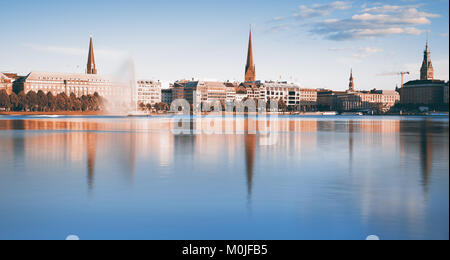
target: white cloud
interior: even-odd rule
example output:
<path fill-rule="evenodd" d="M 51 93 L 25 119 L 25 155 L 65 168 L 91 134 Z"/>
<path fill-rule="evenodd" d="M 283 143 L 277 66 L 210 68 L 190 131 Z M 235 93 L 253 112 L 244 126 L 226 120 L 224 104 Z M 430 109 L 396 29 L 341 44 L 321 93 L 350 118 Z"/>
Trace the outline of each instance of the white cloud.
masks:
<path fill-rule="evenodd" d="M 364 9 L 359 13 L 354 15 L 350 18 L 342 19 L 328 19 L 315 23 L 310 31 L 314 34 L 323 36 L 327 39 L 338 41 L 365 38 L 378 37 L 392 35 L 417 35 L 425 32 L 417 26 L 427 25 L 431 24 L 431 18 L 436 18 L 440 15 L 419 11 L 416 7 L 406 6 L 398 6 L 384 5 Z"/>
<path fill-rule="evenodd" d="M 363 48 L 359 48 L 357 52 L 353 54 L 353 57 L 361 60 L 365 59 L 375 54 L 383 52 L 383 49 L 370 47 L 365 47 Z"/>
<path fill-rule="evenodd" d="M 350 9 L 352 5 L 350 2 L 344 1 L 337 1 L 332 3 L 324 4 L 315 4 L 309 7 L 304 5 L 300 6 L 298 11 L 294 14 L 294 17 L 301 19 L 305 19 L 309 18 L 320 17 L 326 16 L 336 11 Z"/>

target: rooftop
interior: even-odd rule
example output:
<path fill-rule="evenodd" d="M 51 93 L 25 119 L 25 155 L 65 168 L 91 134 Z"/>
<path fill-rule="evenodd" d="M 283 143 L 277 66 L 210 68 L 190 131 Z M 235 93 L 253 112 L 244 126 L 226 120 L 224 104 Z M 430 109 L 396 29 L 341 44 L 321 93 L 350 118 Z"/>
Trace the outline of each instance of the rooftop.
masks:
<path fill-rule="evenodd" d="M 45 72 L 35 71 L 34 71 L 27 75 L 25 79 L 26 80 L 73 80 L 94 81 L 113 81 L 112 78 L 98 75 L 94 74 L 69 73 Z"/>
<path fill-rule="evenodd" d="M 410 81 L 404 84 L 404 87 L 413 87 L 417 85 L 436 85 L 449 84 L 449 82 L 445 82 L 444 80 L 412 80 L 414 81 Z"/>

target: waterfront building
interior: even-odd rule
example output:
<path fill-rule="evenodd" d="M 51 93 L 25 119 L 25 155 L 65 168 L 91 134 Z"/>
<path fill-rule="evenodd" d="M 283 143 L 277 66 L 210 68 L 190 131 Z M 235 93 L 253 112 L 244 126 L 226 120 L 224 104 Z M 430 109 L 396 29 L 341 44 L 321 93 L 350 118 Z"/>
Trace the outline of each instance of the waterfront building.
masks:
<path fill-rule="evenodd" d="M 184 91 L 187 81 L 176 81 L 171 88 L 172 90 L 172 99 L 173 101 L 181 99 L 185 99 Z"/>
<path fill-rule="evenodd" d="M 252 33 L 250 30 L 249 43 L 248 48 L 248 52 L 247 61 L 245 69 L 245 82 L 255 82 L 256 80 L 256 68 L 254 63 L 253 54 L 252 37 Z"/>
<path fill-rule="evenodd" d="M 188 101 L 190 105 L 194 104 L 194 101 L 201 102 L 207 102 L 212 103 L 215 101 L 226 101 L 228 93 L 227 86 L 222 82 L 200 81 L 179 81 L 174 84 L 172 91 L 174 100 L 179 99 L 184 99 Z"/>
<path fill-rule="evenodd" d="M 317 91 L 317 102 L 318 110 L 321 111 L 337 111 L 338 109 L 338 97 L 347 93 L 348 92 L 342 91 L 336 91 L 324 89 L 320 89 L 318 90 Z"/>
<path fill-rule="evenodd" d="M 434 110 L 441 110 L 448 111 L 448 90 L 449 82 L 438 80 L 434 78 L 434 70 L 431 59 L 431 54 L 427 40 L 422 65 L 420 71 L 420 80 L 415 80 L 405 83 L 404 86 L 400 91 L 401 97 L 401 103 L 405 108 L 414 109 L 424 106 Z"/>
<path fill-rule="evenodd" d="M 14 80 L 8 77 L 4 74 L 0 73 L 0 90 L 7 90 L 5 91 L 9 94 L 8 95 L 12 93 L 12 89 L 13 89 L 12 85 Z"/>
<path fill-rule="evenodd" d="M 415 80 L 407 82 L 401 90 L 401 104 L 407 106 L 414 107 L 425 106 L 434 109 L 445 109 L 445 104 L 448 104 L 448 89 L 449 83 L 441 80 Z M 448 105 L 447 108 L 448 111 Z"/>
<path fill-rule="evenodd" d="M 247 91 L 245 87 L 240 86 L 236 88 L 235 100 L 236 102 L 240 102 L 244 101 L 247 97 Z"/>
<path fill-rule="evenodd" d="M 263 85 L 260 81 L 256 81 L 252 82 L 247 82 L 241 83 L 239 87 L 242 91 L 242 92 L 246 94 L 245 98 L 249 99 L 258 100 L 266 100 L 265 89 Z"/>
<path fill-rule="evenodd" d="M 203 102 L 213 102 L 217 100 L 222 101 L 226 101 L 226 100 L 228 96 L 228 89 L 224 83 L 220 82 L 201 82 L 201 81 L 197 83 L 197 93 L 200 94 L 201 98 L 200 100 Z"/>
<path fill-rule="evenodd" d="M 226 87 L 226 93 L 227 91 L 226 98 L 225 102 L 232 102 L 236 100 L 236 93 L 239 86 L 239 84 L 237 83 L 233 83 L 228 82 L 224 83 Z"/>
<path fill-rule="evenodd" d="M 304 111 L 315 111 L 317 108 L 317 90 L 315 89 L 302 88 L 295 84 L 290 84 L 286 82 L 267 82 L 263 84 L 263 88 L 265 92 L 265 101 L 268 102 L 271 100 L 283 100 L 289 108 L 296 110 Z"/>
<path fill-rule="evenodd" d="M 173 93 L 173 88 L 168 88 L 170 89 L 162 89 L 161 92 L 161 102 L 169 105 L 170 106 L 173 100 L 172 91 Z"/>
<path fill-rule="evenodd" d="M 319 90 L 318 89 L 317 100 L 319 110 L 324 111 L 337 111 L 341 112 L 362 111 L 374 111 L 383 113 L 387 112 L 400 101 L 400 96 L 398 92 L 393 90 L 376 90 L 376 89 L 369 91 L 357 91 L 355 87 L 353 74 L 353 70 L 350 71 L 349 88 L 345 91 Z"/>
<path fill-rule="evenodd" d="M 130 94 L 125 88 L 121 88 L 115 85 L 111 79 L 93 74 L 56 73 L 52 72 L 41 72 L 33 71 L 28 75 L 15 81 L 14 84 L 14 92 L 19 93 L 23 90 L 26 94 L 30 91 L 38 92 L 40 89 L 45 93 L 51 92 L 54 95 L 62 93 L 69 95 L 73 93 L 78 97 L 85 95 L 93 95 L 96 91 L 99 95 L 107 98 L 126 95 Z"/>
<path fill-rule="evenodd" d="M 400 97 L 399 93 L 393 90 L 373 90 L 369 91 L 365 91 L 347 92 L 343 94 L 337 95 L 337 109 L 340 111 L 349 111 L 378 110 L 378 112 L 386 113 L 397 103 L 400 101 Z"/>
<path fill-rule="evenodd" d="M 161 82 L 157 81 L 147 80 L 142 80 L 137 82 L 137 103 L 140 104 L 145 104 L 145 105 L 149 104 L 153 105 L 161 102 L 162 98 L 161 86 Z"/>
<path fill-rule="evenodd" d="M 123 99 L 125 97 L 129 100 L 131 100 L 132 91 L 128 84 L 123 84 L 115 82 L 112 78 L 103 76 L 97 75 L 97 70 L 95 62 L 92 37 L 91 36 L 88 57 L 88 62 L 85 74 L 77 73 L 67 73 L 45 72 L 33 71 L 26 76 L 18 78 L 13 84 L 13 89 L 15 93 L 33 91 L 37 92 L 40 90 L 46 93 L 50 92 L 54 95 L 62 93 L 69 95 L 73 93 L 78 97 L 85 95 L 92 95 L 97 92 L 99 95 L 108 99 L 119 98 Z"/>
<path fill-rule="evenodd" d="M 5 76 L 11 80 L 11 82 L 13 82 L 18 79 L 22 77 L 23 76 L 21 76 L 16 73 L 9 73 L 3 72 L 5 73 L 1 73 Z"/>

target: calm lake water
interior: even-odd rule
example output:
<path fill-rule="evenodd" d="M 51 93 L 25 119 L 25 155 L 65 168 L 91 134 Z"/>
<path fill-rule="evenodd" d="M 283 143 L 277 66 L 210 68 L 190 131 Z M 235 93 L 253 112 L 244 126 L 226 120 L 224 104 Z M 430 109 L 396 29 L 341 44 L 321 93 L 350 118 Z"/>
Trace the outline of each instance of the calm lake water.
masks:
<path fill-rule="evenodd" d="M 22 117 L 0 116 L 0 239 L 64 239 L 73 233 L 83 239 L 235 239 L 243 240 L 314 239 L 364 239 L 370 235 L 376 235 L 383 239 L 449 239 L 449 117 L 280 117 L 269 122 L 260 119 L 256 132 L 249 131 L 255 120 L 216 120 L 213 124 L 206 120 L 184 118 L 184 123 L 170 118 L 72 117 Z M 266 134 L 263 127 L 277 127 L 278 133 Z"/>

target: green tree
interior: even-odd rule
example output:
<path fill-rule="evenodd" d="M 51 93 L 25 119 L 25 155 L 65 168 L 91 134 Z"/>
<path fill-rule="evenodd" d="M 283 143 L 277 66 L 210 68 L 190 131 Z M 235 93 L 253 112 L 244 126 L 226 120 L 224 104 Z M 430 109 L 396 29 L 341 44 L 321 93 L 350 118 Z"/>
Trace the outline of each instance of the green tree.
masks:
<path fill-rule="evenodd" d="M 41 111 L 46 111 L 48 107 L 48 101 L 47 97 L 43 91 L 41 90 L 39 90 L 37 94 L 38 106 L 38 110 Z"/>
<path fill-rule="evenodd" d="M 0 90 L 0 108 L 2 109 L 6 109 L 4 110 L 9 111 L 10 107 L 10 100 L 9 96 L 6 91 L 6 90 L 2 89 L 4 90 Z"/>
<path fill-rule="evenodd" d="M 16 111 L 18 110 L 19 104 L 19 100 L 17 94 L 13 92 L 9 97 L 11 106 L 11 110 Z"/>
<path fill-rule="evenodd" d="M 149 111 L 153 110 L 152 109 L 152 105 L 150 103 L 146 105 L 146 109 Z"/>
<path fill-rule="evenodd" d="M 38 97 L 35 91 L 30 91 L 26 94 L 26 98 L 27 106 L 30 110 L 31 111 L 36 111 L 38 107 Z"/>
<path fill-rule="evenodd" d="M 81 101 L 79 104 L 78 100 L 79 101 L 75 94 L 73 93 L 71 93 L 69 98 L 70 100 L 70 105 L 69 110 L 72 111 L 76 111 L 81 110 L 77 108 L 80 107 L 81 107 Z"/>
<path fill-rule="evenodd" d="M 59 111 L 67 111 L 67 95 L 66 97 L 65 93 L 61 93 L 56 96 L 56 109 Z"/>
<path fill-rule="evenodd" d="M 24 91 L 21 91 L 18 95 L 18 110 L 21 111 L 26 111 L 28 109 L 27 104 L 27 100 L 26 95 Z"/>
<path fill-rule="evenodd" d="M 279 110 L 283 112 L 286 112 L 287 111 L 287 107 L 286 103 L 285 103 L 283 98 L 281 98 L 278 102 Z"/>
<path fill-rule="evenodd" d="M 56 99 L 51 92 L 48 92 L 47 95 L 47 106 L 49 111 L 55 111 L 57 106 L 56 105 Z"/>
<path fill-rule="evenodd" d="M 88 111 L 89 107 L 89 101 L 87 96 L 83 95 L 81 98 L 81 105 L 82 111 Z"/>
<path fill-rule="evenodd" d="M 156 104 L 155 105 L 155 109 L 159 111 L 169 111 L 170 109 L 169 105 L 165 103 L 161 102 Z"/>

